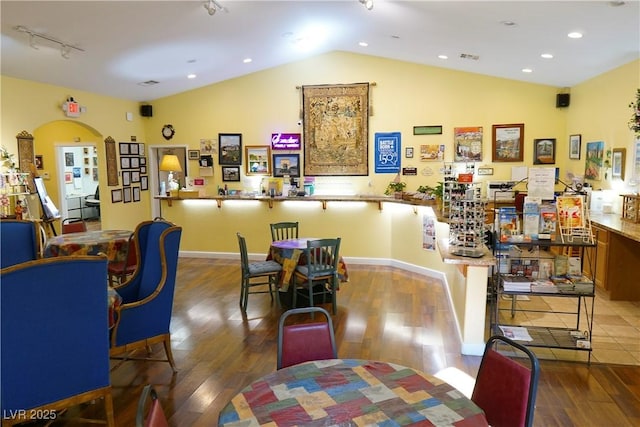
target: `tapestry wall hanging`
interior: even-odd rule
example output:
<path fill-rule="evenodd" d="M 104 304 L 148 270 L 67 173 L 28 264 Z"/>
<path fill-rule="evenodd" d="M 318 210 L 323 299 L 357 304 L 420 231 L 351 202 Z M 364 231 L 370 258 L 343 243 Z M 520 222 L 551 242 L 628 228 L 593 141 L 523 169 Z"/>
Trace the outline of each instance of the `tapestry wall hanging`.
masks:
<path fill-rule="evenodd" d="M 359 83 L 357 84 L 302 86 L 304 143 L 304 176 L 368 176 L 368 147 L 369 83 Z"/>

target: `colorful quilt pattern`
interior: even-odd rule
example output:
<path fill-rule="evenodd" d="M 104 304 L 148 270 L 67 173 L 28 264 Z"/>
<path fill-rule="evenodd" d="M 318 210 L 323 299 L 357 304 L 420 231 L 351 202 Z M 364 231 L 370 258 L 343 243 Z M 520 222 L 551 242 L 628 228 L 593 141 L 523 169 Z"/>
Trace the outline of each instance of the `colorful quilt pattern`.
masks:
<path fill-rule="evenodd" d="M 218 426 L 255 426 L 259 425 L 282 426 L 429 426 L 488 426 L 487 421 L 481 409 L 450 385 L 440 380 L 409 368 L 389 363 L 363 360 L 338 359 L 304 363 L 277 371 L 243 389 L 220 413 Z"/>

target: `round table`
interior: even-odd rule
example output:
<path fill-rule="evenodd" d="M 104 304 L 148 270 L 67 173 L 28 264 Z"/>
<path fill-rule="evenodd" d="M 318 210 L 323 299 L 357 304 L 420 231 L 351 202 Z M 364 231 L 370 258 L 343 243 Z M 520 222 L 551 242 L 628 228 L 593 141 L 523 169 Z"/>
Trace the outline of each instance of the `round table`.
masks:
<path fill-rule="evenodd" d="M 128 230 L 99 230 L 83 232 L 63 234 L 58 236 L 52 237 L 47 240 L 44 251 L 44 257 L 49 257 L 75 255 L 98 255 L 100 252 L 106 254 L 110 262 L 125 260 L 127 251 L 129 238 L 133 232 Z"/>
<path fill-rule="evenodd" d="M 218 426 L 261 425 L 266 424 L 284 426 L 298 425 L 311 426 L 346 425 L 413 425 L 458 426 L 488 426 L 487 421 L 482 410 L 452 386 L 434 377 L 410 368 L 386 362 L 350 359 L 337 359 L 303 363 L 274 372 L 254 382 L 237 394 L 219 414 Z"/>

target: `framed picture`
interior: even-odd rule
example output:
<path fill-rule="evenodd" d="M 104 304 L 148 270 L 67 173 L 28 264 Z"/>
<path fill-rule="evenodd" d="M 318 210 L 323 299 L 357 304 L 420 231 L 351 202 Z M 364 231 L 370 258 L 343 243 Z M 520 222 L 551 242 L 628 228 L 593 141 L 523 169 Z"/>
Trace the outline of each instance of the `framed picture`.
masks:
<path fill-rule="evenodd" d="M 119 145 L 119 149 L 120 155 L 129 155 L 130 153 L 129 147 L 129 143 L 120 142 Z"/>
<path fill-rule="evenodd" d="M 420 146 L 420 161 L 443 161 L 444 157 L 444 152 L 445 148 L 444 144 L 425 144 Z"/>
<path fill-rule="evenodd" d="M 282 177 L 286 176 L 295 177 L 300 177 L 300 154 L 273 154 L 273 177 Z"/>
<path fill-rule="evenodd" d="M 36 169 L 40 170 L 44 169 L 43 156 L 44 155 L 35 155 L 35 163 Z"/>
<path fill-rule="evenodd" d="M 458 127 L 454 128 L 454 162 L 467 162 L 482 161 L 482 155 L 483 127 L 479 127 Z"/>
<path fill-rule="evenodd" d="M 440 125 L 427 125 L 425 126 L 414 126 L 413 129 L 413 134 L 416 135 L 437 135 L 442 134 L 442 126 Z"/>
<path fill-rule="evenodd" d="M 133 169 L 138 169 L 139 167 L 139 157 L 131 157 L 130 160 L 130 168 Z"/>
<path fill-rule="evenodd" d="M 122 194 L 122 189 L 113 189 L 115 190 L 111 190 L 111 199 L 112 203 L 122 202 L 123 192 Z"/>
<path fill-rule="evenodd" d="M 555 164 L 555 159 L 556 139 L 548 138 L 544 139 L 534 139 L 534 164 Z"/>
<path fill-rule="evenodd" d="M 74 154 L 71 152 L 66 152 L 64 153 L 65 157 L 65 166 L 69 166 L 70 167 L 74 166 Z"/>
<path fill-rule="evenodd" d="M 405 150 L 405 158 L 413 158 L 414 154 L 414 147 L 406 147 Z"/>
<path fill-rule="evenodd" d="M 602 179 L 601 175 L 601 171 L 603 164 L 604 141 L 586 142 L 585 167 L 585 171 L 584 178 L 586 179 L 599 181 Z"/>
<path fill-rule="evenodd" d="M 494 169 L 490 167 L 479 167 L 477 170 L 478 175 L 493 175 L 494 171 Z"/>
<path fill-rule="evenodd" d="M 144 191 L 148 190 L 149 187 L 148 182 L 148 176 L 141 176 L 140 179 L 140 187 L 142 191 Z"/>
<path fill-rule="evenodd" d="M 147 169 L 146 166 L 140 166 L 140 172 L 141 174 L 145 174 L 147 173 Z"/>
<path fill-rule="evenodd" d="M 131 187 L 127 187 L 123 189 L 123 202 L 126 203 L 130 203 L 132 200 L 132 194 Z"/>
<path fill-rule="evenodd" d="M 626 149 L 624 148 L 617 148 L 612 150 L 612 178 L 618 178 L 624 180 L 625 171 Z"/>
<path fill-rule="evenodd" d="M 132 155 L 138 155 L 139 153 L 139 145 L 136 143 L 131 143 L 133 144 L 129 144 L 129 153 Z"/>
<path fill-rule="evenodd" d="M 141 199 L 140 190 L 141 192 L 140 187 L 133 187 L 133 202 L 139 202 Z"/>
<path fill-rule="evenodd" d="M 240 167 L 234 166 L 222 166 L 222 180 L 225 182 L 235 182 L 240 181 Z"/>
<path fill-rule="evenodd" d="M 131 174 L 131 182 L 134 183 L 139 183 L 140 181 L 140 175 L 139 171 L 132 171 Z"/>
<path fill-rule="evenodd" d="M 523 162 L 524 124 L 501 124 L 492 126 L 492 162 Z"/>
<path fill-rule="evenodd" d="M 246 175 L 271 175 L 271 152 L 269 146 L 245 146 L 246 170 Z"/>
<path fill-rule="evenodd" d="M 71 172 L 65 172 L 64 175 L 65 183 L 68 184 L 73 183 L 73 173 Z"/>
<path fill-rule="evenodd" d="M 578 159 L 579 161 L 581 154 L 581 134 L 576 134 L 574 135 L 570 135 L 569 140 L 569 158 L 572 159 Z"/>
<path fill-rule="evenodd" d="M 188 150 L 188 159 L 191 160 L 199 160 L 200 158 L 200 150 Z"/>
<path fill-rule="evenodd" d="M 128 157 L 121 157 L 120 159 L 120 163 L 121 169 L 129 169 L 130 167 L 130 158 Z"/>
<path fill-rule="evenodd" d="M 143 143 L 138 143 L 138 151 L 139 155 L 144 156 L 145 154 L 145 144 Z"/>
<path fill-rule="evenodd" d="M 131 172 L 129 171 L 123 171 L 122 174 L 122 178 L 123 186 L 129 186 L 131 183 Z"/>
<path fill-rule="evenodd" d="M 219 133 L 219 165 L 241 165 L 242 161 L 242 134 L 237 134 Z"/>

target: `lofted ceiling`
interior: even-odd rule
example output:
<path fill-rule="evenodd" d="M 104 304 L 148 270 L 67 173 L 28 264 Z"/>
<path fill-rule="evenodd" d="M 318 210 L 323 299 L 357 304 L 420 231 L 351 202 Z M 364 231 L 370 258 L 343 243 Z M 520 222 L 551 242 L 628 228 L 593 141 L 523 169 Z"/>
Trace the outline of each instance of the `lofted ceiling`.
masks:
<path fill-rule="evenodd" d="M 575 85 L 640 57 L 640 1 L 409 1 L 375 0 L 373 10 L 368 10 L 357 0 L 321 1 L 261 1 L 217 0 L 211 6 L 222 6 L 211 16 L 205 7 L 207 0 L 153 1 L 15 1 L 1 0 L 1 70 L 3 75 L 138 101 L 149 101 L 328 52 L 345 51 L 547 85 L 562 88 Z M 325 38 L 318 40 L 310 39 L 307 32 L 312 27 Z M 576 40 L 566 37 L 570 31 L 581 31 L 585 37 Z M 541 53 L 552 53 L 553 59 L 541 59 Z M 531 68 L 531 73 L 523 73 L 522 68 Z M 369 43 L 366 47 L 358 45 L 362 41 Z M 190 72 L 198 77 L 188 79 Z"/>

